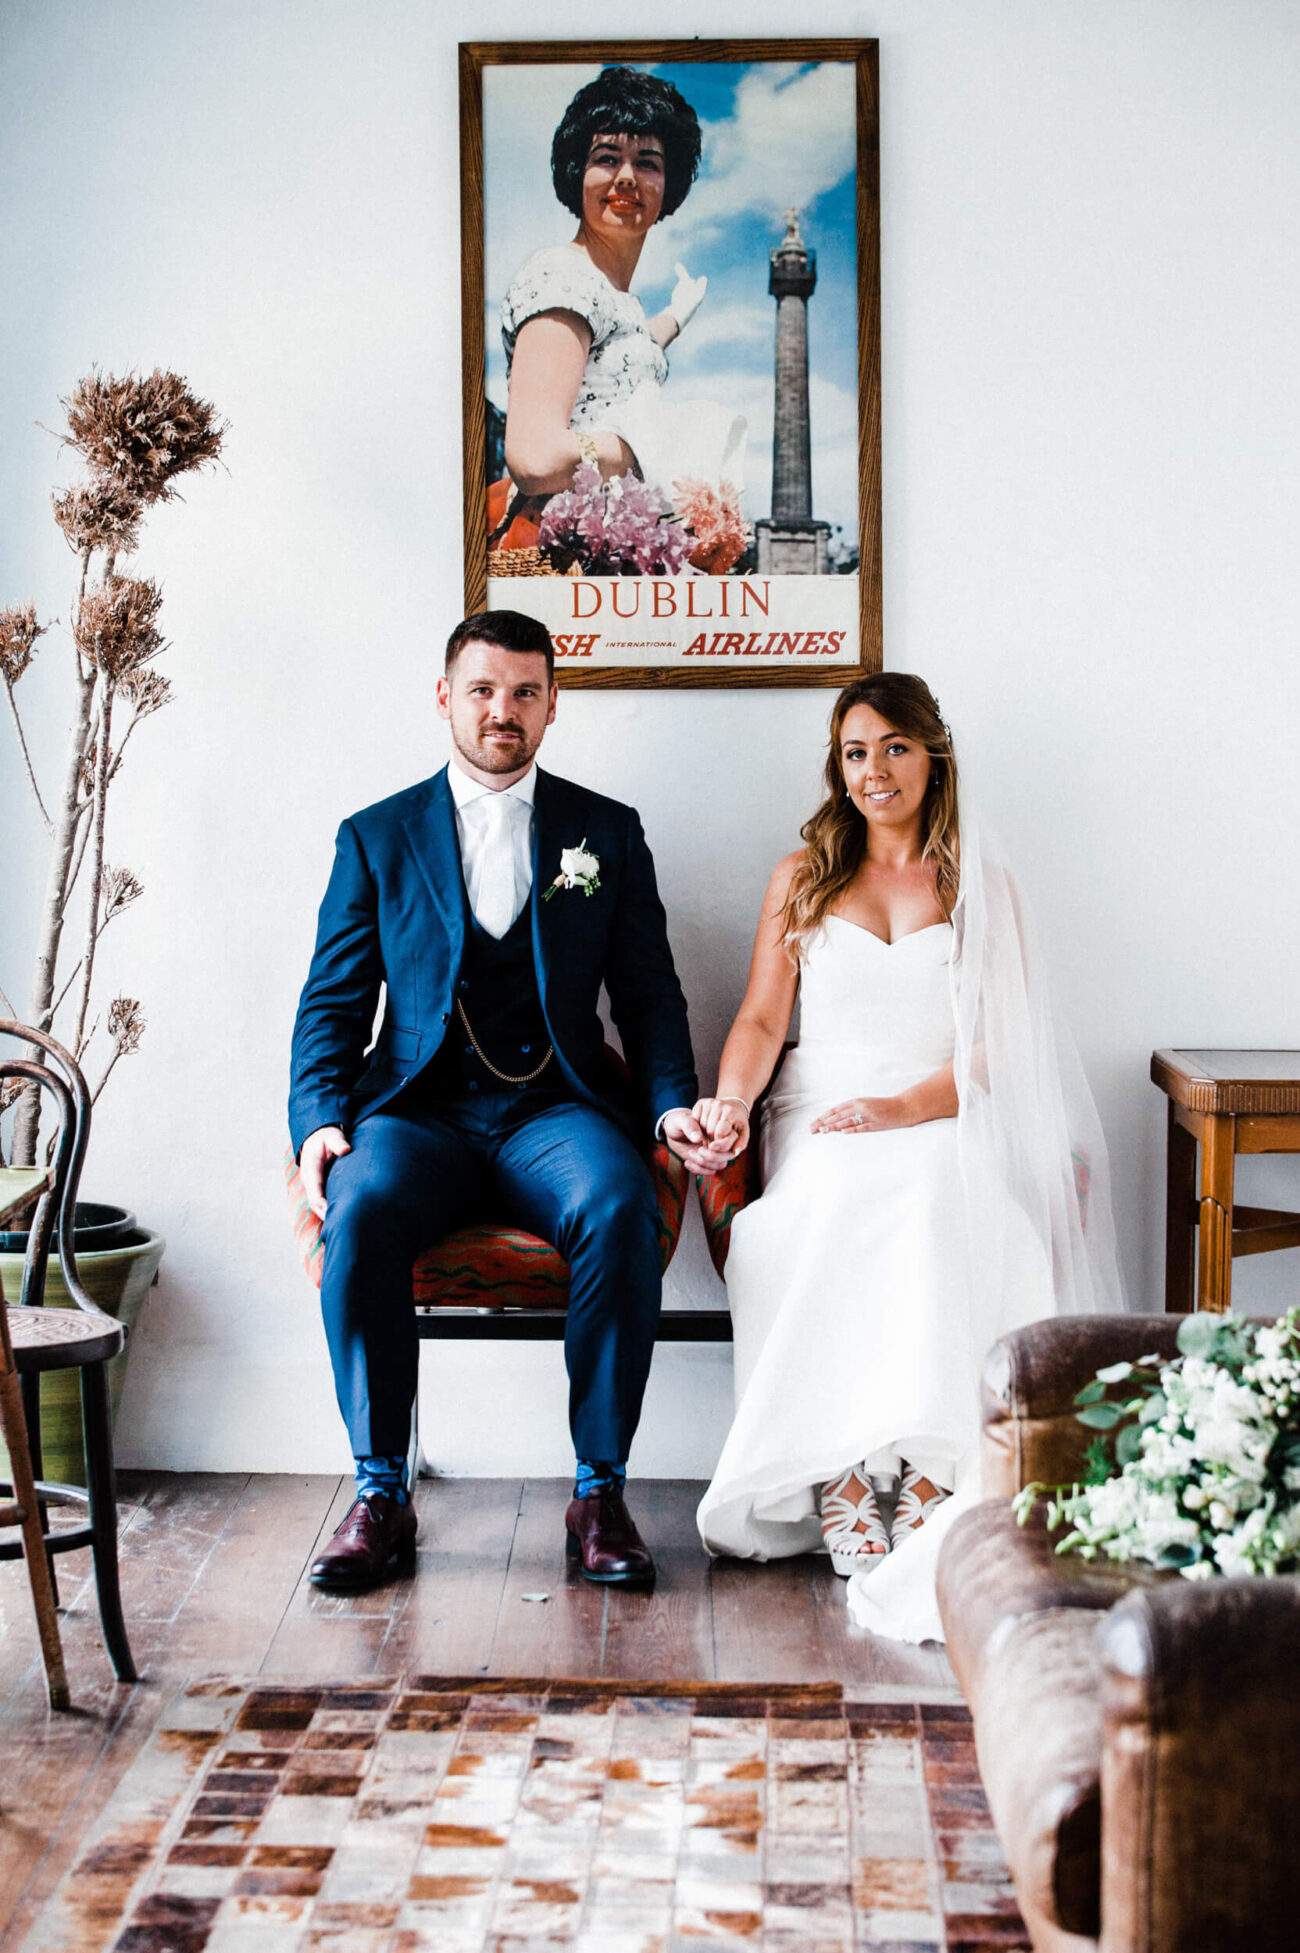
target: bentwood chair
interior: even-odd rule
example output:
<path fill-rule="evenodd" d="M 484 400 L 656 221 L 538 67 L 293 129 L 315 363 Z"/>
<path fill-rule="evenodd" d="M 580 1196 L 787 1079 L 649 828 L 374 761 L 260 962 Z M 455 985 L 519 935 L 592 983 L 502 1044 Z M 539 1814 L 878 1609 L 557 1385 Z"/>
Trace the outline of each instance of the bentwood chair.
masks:
<path fill-rule="evenodd" d="M 0 1059 L 0 1083 L 9 1078 L 52 1094 L 60 1119 L 48 1173 L 37 1172 L 39 1198 L 30 1222 L 18 1305 L 5 1297 L 3 1351 L 4 1438 L 10 1454 L 12 1482 L 0 1486 L 22 1511 L 23 1541 L 0 1541 L 0 1559 L 14 1559 L 27 1548 L 30 1570 L 35 1540 L 45 1549 L 39 1555 L 49 1593 L 49 1622 L 55 1622 L 51 1556 L 90 1546 L 103 1634 L 117 1679 L 128 1684 L 138 1680 L 122 1615 L 118 1566 L 116 1486 L 112 1444 L 107 1364 L 122 1349 L 126 1333 L 122 1324 L 96 1306 L 79 1280 L 73 1236 L 76 1195 L 89 1134 L 90 1096 L 80 1070 L 71 1054 L 46 1034 L 0 1018 L 0 1034 L 22 1041 L 34 1055 Z M 74 1368 L 79 1372 L 87 1488 L 42 1481 L 39 1388 L 42 1373 Z M 75 1308 L 45 1308 L 46 1273 L 52 1242 L 56 1244 L 63 1280 Z M 59 1659 L 57 1677 L 51 1665 L 46 1625 L 41 1628 L 52 1705 L 67 1707 L 67 1686 Z M 49 1508 L 71 1507 L 85 1512 L 86 1523 L 53 1531 L 46 1522 Z M 0 1507 L 0 1519 L 13 1519 L 14 1507 Z M 43 1606 L 32 1577 L 39 1622 Z M 35 1529 L 27 1510 L 34 1499 Z"/>
<path fill-rule="evenodd" d="M 70 1702 L 49 1563 L 45 1552 L 41 1511 L 32 1471 L 18 1377 L 8 1325 L 8 1310 L 0 1307 L 0 1432 L 9 1455 L 13 1498 L 0 1505 L 0 1527 L 20 1526 L 51 1707 L 66 1709 Z M 0 1224 L 48 1184 L 50 1174 L 40 1169 L 5 1169 L 0 1172 Z"/>

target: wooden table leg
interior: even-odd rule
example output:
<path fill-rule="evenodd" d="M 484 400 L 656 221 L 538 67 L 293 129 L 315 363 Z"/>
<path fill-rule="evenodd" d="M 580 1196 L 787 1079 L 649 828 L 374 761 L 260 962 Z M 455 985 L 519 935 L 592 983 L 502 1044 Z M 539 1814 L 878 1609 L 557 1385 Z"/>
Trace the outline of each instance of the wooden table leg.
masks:
<path fill-rule="evenodd" d="M 1203 1130 L 1199 1209 L 1200 1233 L 1197 1291 L 1197 1308 L 1214 1312 L 1227 1312 L 1231 1304 L 1233 1208 L 1235 1156 L 1235 1118 L 1231 1115 L 1206 1116 Z"/>
<path fill-rule="evenodd" d="M 1195 1307 L 1196 1229 L 1196 1138 L 1176 1117 L 1177 1107 L 1172 1099 L 1168 1103 L 1165 1302 L 1166 1312 L 1189 1312 Z"/>

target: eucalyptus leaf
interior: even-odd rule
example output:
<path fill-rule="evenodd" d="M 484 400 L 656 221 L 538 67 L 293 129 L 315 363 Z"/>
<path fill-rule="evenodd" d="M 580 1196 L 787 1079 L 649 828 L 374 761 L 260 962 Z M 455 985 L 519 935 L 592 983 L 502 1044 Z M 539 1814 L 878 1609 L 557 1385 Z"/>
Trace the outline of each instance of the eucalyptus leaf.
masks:
<path fill-rule="evenodd" d="M 1126 1466 L 1136 1461 L 1140 1455 L 1141 1445 L 1141 1431 L 1137 1425 L 1127 1425 L 1118 1435 L 1116 1442 L 1116 1456 L 1120 1466 Z"/>
<path fill-rule="evenodd" d="M 1096 1378 L 1083 1386 L 1076 1395 L 1075 1400 L 1076 1404 L 1081 1406 L 1097 1402 L 1105 1397 L 1106 1385 L 1102 1379 Z"/>
<path fill-rule="evenodd" d="M 1219 1319 L 1211 1313 L 1199 1312 L 1186 1316 L 1180 1324 L 1177 1334 L 1178 1349 L 1184 1357 L 1202 1358 L 1208 1355 L 1219 1332 Z"/>
<path fill-rule="evenodd" d="M 1157 1391 L 1147 1399 L 1139 1414 L 1139 1423 L 1144 1426 L 1154 1423 L 1166 1414 L 1167 1402 L 1163 1392 Z"/>
<path fill-rule="evenodd" d="M 1197 1562 L 1201 1557 L 1199 1548 L 1193 1545 L 1181 1542 L 1173 1542 L 1160 1553 L 1156 1565 L 1165 1568 L 1182 1568 Z"/>
<path fill-rule="evenodd" d="M 1120 1362 L 1097 1370 L 1097 1378 L 1102 1384 L 1107 1385 L 1121 1382 L 1126 1380 L 1133 1374 L 1134 1366 L 1128 1362 Z"/>
<path fill-rule="evenodd" d="M 1077 1413 L 1079 1422 L 1092 1429 L 1104 1430 L 1111 1429 L 1120 1422 L 1124 1414 L 1120 1405 L 1105 1403 L 1097 1403 L 1086 1407 Z"/>

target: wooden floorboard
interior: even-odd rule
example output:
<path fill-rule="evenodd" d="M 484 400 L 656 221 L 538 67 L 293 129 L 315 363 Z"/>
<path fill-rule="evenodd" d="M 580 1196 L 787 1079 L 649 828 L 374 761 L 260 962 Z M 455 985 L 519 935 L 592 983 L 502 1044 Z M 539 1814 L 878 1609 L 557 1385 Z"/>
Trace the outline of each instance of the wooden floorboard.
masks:
<path fill-rule="evenodd" d="M 76 1712 L 68 1719 L 46 1713 L 39 1664 L 32 1660 L 23 1690 L 4 1706 L 0 1734 L 6 1765 L 0 1797 L 0 1929 L 11 1914 L 6 1943 L 18 1944 L 111 1792 L 151 1733 L 158 1716 L 187 1676 L 200 1672 L 255 1673 L 301 1577 L 307 1557 L 324 1523 L 339 1480 L 316 1478 L 160 1475 L 144 1484 L 142 1500 L 124 1528 L 121 1545 L 122 1584 L 130 1637 L 142 1683 L 132 1690 L 116 1684 L 101 1643 L 92 1582 L 87 1578 L 61 1623 Z M 30 1815 L 42 1809 L 44 1850 L 19 1881 L 6 1878 L 11 1810 Z M 38 1739 L 26 1758 L 9 1746 L 10 1721 Z M 64 1748 L 65 1723 L 76 1724 Z"/>
<path fill-rule="evenodd" d="M 488 1673 L 498 1676 L 598 1676 L 601 1672 L 609 1591 L 568 1575 L 564 1551 L 564 1514 L 572 1487 L 562 1480 L 530 1480 L 525 1483 L 489 1659 Z M 524 1598 L 545 1594 L 545 1600 Z"/>
<path fill-rule="evenodd" d="M 61 1626 L 75 1709 L 56 1716 L 47 1707 L 24 1568 L 0 1564 L 0 1948 L 16 1948 L 176 1690 L 192 1674 L 338 1677 L 418 1673 L 792 1681 L 826 1678 L 879 1689 L 953 1691 L 953 1679 L 943 1651 L 875 1640 L 848 1622 L 841 1583 L 819 1557 L 763 1564 L 708 1560 L 699 1547 L 693 1514 L 704 1486 L 689 1481 L 641 1481 L 631 1495 L 632 1509 L 660 1568 L 653 1594 L 596 1589 L 567 1569 L 562 1536 L 567 1481 L 518 1479 L 422 1481 L 416 1492 L 420 1531 L 416 1572 L 361 1597 L 319 1594 L 306 1580 L 311 1558 L 351 1502 L 350 1483 L 331 1476 L 126 1474 L 121 1487 L 121 1557 L 125 1610 L 142 1681 L 135 1689 L 116 1685 L 102 1644 L 87 1554 L 61 1561 Z"/>
<path fill-rule="evenodd" d="M 488 1672 L 524 1490 L 524 1480 L 422 1480 L 415 1493 L 419 1528 L 415 1577 L 396 1584 L 387 1635 L 382 1650 L 382 1666 L 395 1672 L 441 1675 L 470 1675 Z"/>
<path fill-rule="evenodd" d="M 639 1528 L 655 1556 L 658 1577 L 652 1594 L 610 1594 L 601 1673 L 611 1677 L 659 1680 L 688 1675 L 701 1679 L 716 1679 L 710 1563 L 701 1549 L 694 1517 L 703 1487 L 695 1481 L 655 1480 L 636 1485 L 634 1497 L 635 1515 Z"/>

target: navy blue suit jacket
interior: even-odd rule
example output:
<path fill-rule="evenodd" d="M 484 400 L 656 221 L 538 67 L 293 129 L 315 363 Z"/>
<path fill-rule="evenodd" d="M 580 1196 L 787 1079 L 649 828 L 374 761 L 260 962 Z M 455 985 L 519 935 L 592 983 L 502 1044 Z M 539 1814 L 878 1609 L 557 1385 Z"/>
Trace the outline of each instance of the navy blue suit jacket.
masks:
<path fill-rule="evenodd" d="M 380 1108 L 433 1060 L 449 1031 L 469 920 L 452 797 L 444 769 L 431 778 L 343 821 L 293 1036 L 289 1117 L 295 1155 L 311 1132 L 328 1124 L 350 1129 Z M 673 963 L 650 853 L 634 809 L 537 769 L 531 915 L 535 967 L 547 1026 L 563 1080 L 574 1097 L 608 1111 L 639 1144 L 666 1110 L 695 1102 L 697 1090 L 685 1003 Z M 599 859 L 599 890 L 562 889 L 543 899 L 559 871 L 561 850 L 582 844 Z M 597 1004 L 604 984 L 631 1075 L 632 1091 L 610 1071 Z M 387 987 L 384 1019 L 372 1051 L 367 1051 L 382 981 Z"/>

